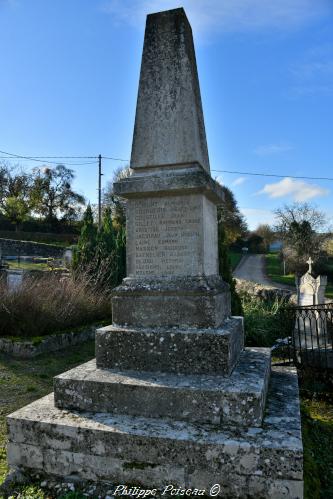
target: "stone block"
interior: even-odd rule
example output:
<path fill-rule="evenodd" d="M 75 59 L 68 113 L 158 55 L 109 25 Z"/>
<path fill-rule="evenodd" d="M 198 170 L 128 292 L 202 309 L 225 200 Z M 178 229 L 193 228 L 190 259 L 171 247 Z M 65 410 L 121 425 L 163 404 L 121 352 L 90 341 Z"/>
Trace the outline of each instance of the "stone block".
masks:
<path fill-rule="evenodd" d="M 244 340 L 243 319 L 239 317 L 233 317 L 224 322 L 223 327 L 215 329 L 176 328 L 139 328 L 121 327 L 113 325 L 101 328 L 96 331 L 96 363 L 98 368 L 108 368 L 121 370 L 156 371 L 170 373 L 228 375 L 232 372 L 243 348 Z"/>
<path fill-rule="evenodd" d="M 171 195 L 177 195 L 181 194 L 185 195 L 199 193 L 203 194 L 211 201 L 215 204 L 220 204 L 224 197 L 224 192 L 221 185 L 217 182 L 197 163 L 191 164 L 162 167 L 155 167 L 145 172 L 141 167 L 140 171 L 131 171 L 131 175 L 114 183 L 114 190 L 115 194 L 128 199 L 143 197 L 150 195 L 161 197 L 166 194 Z"/>
<path fill-rule="evenodd" d="M 218 328 L 231 313 L 230 296 L 229 286 L 218 276 L 203 277 L 180 277 L 172 280 L 168 279 L 148 278 L 138 279 L 128 278 L 124 279 L 123 284 L 114 290 L 112 300 L 112 313 L 114 325 L 141 327 L 169 327 Z"/>
<path fill-rule="evenodd" d="M 141 197 L 128 200 L 126 206 L 127 228 L 127 276 L 132 277 L 155 277 L 167 276 L 169 279 L 174 276 L 183 276 L 218 275 L 217 234 L 217 210 L 215 205 L 202 194 L 178 195 L 166 195 Z"/>
<path fill-rule="evenodd" d="M 191 27 L 183 9 L 175 9 L 150 15 L 147 18 L 141 68 L 131 158 L 131 168 L 137 168 L 184 163 L 198 161 L 209 173 L 209 161 L 200 92 Z"/>
<path fill-rule="evenodd" d="M 261 428 L 256 427 L 242 428 L 223 428 L 210 424 L 191 423 L 164 418 L 158 419 L 100 413 L 68 411 L 54 407 L 52 394 L 37 401 L 8 416 L 9 443 L 8 448 L 9 465 L 26 471 L 30 469 L 43 471 L 63 477 L 74 476 L 97 481 L 113 481 L 117 483 L 134 483 L 151 488 L 159 488 L 170 483 L 180 487 L 205 488 L 208 494 L 211 486 L 216 483 L 221 484 L 221 497 L 302 498 L 303 462 L 297 379 L 296 369 L 290 368 L 273 368 L 267 406 L 267 411 Z"/>
<path fill-rule="evenodd" d="M 262 421 L 270 372 L 270 349 L 246 349 L 241 355 L 237 365 L 230 377 L 207 375 L 180 375 L 171 374 L 97 369 L 95 360 L 88 362 L 54 378 L 54 390 L 55 404 L 58 408 L 84 410 L 95 412 L 108 412 L 113 415 L 122 414 L 158 418 L 167 417 L 180 420 L 221 425 L 260 426 Z"/>

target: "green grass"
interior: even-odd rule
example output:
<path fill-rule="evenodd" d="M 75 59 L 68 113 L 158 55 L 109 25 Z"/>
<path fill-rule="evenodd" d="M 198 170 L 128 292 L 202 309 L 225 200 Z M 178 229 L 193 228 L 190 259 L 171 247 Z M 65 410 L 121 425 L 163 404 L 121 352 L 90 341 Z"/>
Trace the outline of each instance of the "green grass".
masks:
<path fill-rule="evenodd" d="M 1 484 L 7 472 L 6 453 L 6 430 L 5 419 L 6 415 L 27 404 L 51 392 L 53 388 L 53 377 L 78 365 L 89 360 L 94 357 L 94 342 L 90 341 L 67 349 L 60 352 L 43 355 L 31 360 L 11 359 L 0 353 L 0 482 Z M 38 495 L 30 496 L 35 499 Z"/>
<path fill-rule="evenodd" d="M 333 454 L 327 449 L 332 449 L 333 443 L 333 412 L 332 379 L 330 384 L 319 372 L 300 372 L 300 385 L 302 428 L 302 432 L 304 451 L 304 465 L 305 499 L 324 499 L 333 497 Z"/>
<path fill-rule="evenodd" d="M 266 256 L 266 273 L 269 278 L 273 281 L 277 283 L 288 284 L 286 285 L 295 286 L 295 275 L 293 274 L 283 275 L 283 269 L 281 261 L 279 259 L 279 253 L 267 253 Z M 326 298 L 333 298 L 333 283 L 329 282 L 326 289 Z M 326 266 L 333 269 L 333 262 L 331 262 Z"/>
<path fill-rule="evenodd" d="M 6 262 L 9 266 L 9 269 L 18 270 L 35 270 L 48 271 L 52 269 L 45 263 L 38 263 L 22 261 L 18 262 L 17 260 L 9 260 Z"/>
<path fill-rule="evenodd" d="M 242 253 L 231 251 L 228 252 L 228 253 L 232 270 L 233 270 L 236 268 L 242 257 L 243 256 Z"/>
<path fill-rule="evenodd" d="M 288 322 L 282 320 L 280 315 L 283 304 L 282 300 L 277 299 L 273 302 L 264 301 L 249 295 L 241 295 L 244 314 L 245 328 L 245 340 L 246 346 L 258 347 L 271 347 L 276 341 L 278 339 L 289 335 Z"/>
<path fill-rule="evenodd" d="M 288 274 L 284 276 L 281 262 L 280 262 L 278 253 L 267 253 L 266 256 L 266 273 L 269 278 L 273 281 L 277 283 L 286 284 L 286 285 L 295 286 L 295 278 L 294 274 Z"/>

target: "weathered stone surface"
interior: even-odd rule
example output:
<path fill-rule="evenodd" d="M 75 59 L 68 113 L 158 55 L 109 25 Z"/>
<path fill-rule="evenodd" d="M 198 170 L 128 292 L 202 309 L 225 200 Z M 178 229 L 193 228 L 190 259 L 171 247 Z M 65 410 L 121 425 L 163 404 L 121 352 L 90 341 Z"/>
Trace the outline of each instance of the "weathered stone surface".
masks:
<path fill-rule="evenodd" d="M 101 328 L 96 331 L 96 362 L 98 368 L 107 368 L 125 370 L 152 371 L 175 373 L 229 375 L 234 368 L 241 352 L 244 340 L 243 321 L 241 317 L 234 317 L 225 321 L 223 327 L 218 329 L 164 328 L 135 328 L 112 326 Z"/>
<path fill-rule="evenodd" d="M 114 415 L 118 414 L 135 415 L 147 417 L 168 417 L 180 420 L 226 425 L 231 424 L 245 426 L 259 426 L 262 421 L 270 372 L 270 349 L 246 349 L 242 354 L 236 368 L 230 377 L 207 375 L 180 375 L 161 373 L 109 370 L 97 369 L 95 360 L 55 377 L 54 382 L 55 404 L 58 408 L 84 410 L 96 412 L 109 412 Z"/>
<path fill-rule="evenodd" d="M 60 410 L 54 407 L 52 394 L 10 415 L 8 419 L 9 437 L 8 455 L 10 465 L 25 468 L 41 469 L 48 473 L 62 476 L 79 475 L 84 479 L 103 480 L 112 480 L 116 483 L 136 483 L 150 487 L 162 487 L 169 482 L 182 487 L 210 488 L 215 483 L 221 483 L 221 496 L 225 497 L 302 498 L 302 447 L 296 370 L 289 368 L 273 368 L 266 414 L 262 427 L 238 428 L 222 428 L 212 425 L 194 424 L 166 419 L 156 419 L 126 416 L 115 416 L 105 413 L 78 412 Z"/>
<path fill-rule="evenodd" d="M 183 166 L 164 167 L 156 168 L 152 171 L 145 172 L 141 170 L 135 172 L 130 176 L 114 183 L 114 190 L 115 194 L 126 198 L 145 197 L 150 194 L 161 196 L 165 194 L 169 195 L 202 193 L 209 199 L 216 204 L 220 204 L 224 197 L 224 193 L 221 185 L 217 182 L 197 163 L 192 165 L 187 165 L 185 169 Z"/>
<path fill-rule="evenodd" d="M 171 327 L 221 327 L 225 319 L 230 316 L 231 311 L 229 286 L 219 276 L 183 277 L 169 279 L 150 278 L 136 279 L 125 278 L 121 286 L 114 290 L 112 300 L 112 308 L 113 324 L 120 325 L 147 327 L 158 327 L 162 326 Z"/>
<path fill-rule="evenodd" d="M 12 341 L 14 339 L 0 338 L 0 351 L 10 355 L 15 358 L 28 359 L 33 358 L 41 354 L 48 352 L 53 352 L 70 346 L 77 345 L 89 340 L 93 340 L 95 337 L 96 326 L 91 326 L 81 331 L 76 331 L 59 334 L 54 334 L 46 336 L 37 344 L 35 344 L 31 341 Z"/>
<path fill-rule="evenodd" d="M 217 215 L 216 206 L 202 194 L 185 195 L 130 199 L 127 203 L 127 273 L 128 277 L 177 276 L 183 276 L 218 275 L 217 236 Z"/>
<path fill-rule="evenodd" d="M 55 379 L 56 403 L 63 406 L 74 404 L 80 411 L 56 408 L 52 394 L 8 416 L 9 439 L 8 456 L 10 466 L 71 478 L 127 484 L 135 483 L 151 489 L 173 484 L 183 488 L 204 488 L 208 496 L 211 485 L 220 484 L 220 497 L 302 498 L 302 448 L 296 371 L 288 369 L 274 369 L 265 415 L 262 422 L 269 371 L 268 355 L 252 351 L 242 354 L 244 338 L 242 318 L 230 318 L 230 289 L 218 275 L 216 206 L 221 198 L 221 188 L 209 177 L 209 164 L 191 30 L 183 9 L 148 16 L 131 159 L 132 176 L 116 184 L 116 193 L 128 199 L 127 222 L 128 276 L 115 291 L 113 297 L 113 325 L 96 331 L 96 367 L 85 366 Z"/>
<path fill-rule="evenodd" d="M 199 85 L 191 27 L 183 9 L 175 9 L 147 16 L 146 27 L 141 69 L 131 159 L 131 168 L 148 167 L 154 167 L 162 165 L 179 164 L 198 162 L 209 172 L 209 162 Z"/>

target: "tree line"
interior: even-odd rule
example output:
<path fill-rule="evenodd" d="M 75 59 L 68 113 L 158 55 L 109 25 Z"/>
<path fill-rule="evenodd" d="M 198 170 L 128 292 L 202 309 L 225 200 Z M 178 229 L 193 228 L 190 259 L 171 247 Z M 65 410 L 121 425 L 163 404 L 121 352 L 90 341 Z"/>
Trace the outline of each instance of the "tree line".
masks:
<path fill-rule="evenodd" d="M 315 206 L 306 202 L 296 202 L 276 209 L 274 213 L 276 221 L 274 225 L 262 224 L 258 226 L 249 239 L 249 243 L 254 245 L 256 252 L 264 252 L 268 251 L 272 242 L 279 241 L 281 245 L 280 252 L 281 259 L 285 262 L 287 272 L 294 273 L 298 275 L 303 273 L 307 266 L 306 262 L 310 256 L 319 272 L 327 258 L 333 256 L 333 248 L 332 229 L 330 225 L 330 221 L 325 213 L 321 211 Z"/>
<path fill-rule="evenodd" d="M 53 228 L 62 223 L 67 224 L 77 220 L 85 203 L 84 197 L 73 189 L 74 171 L 60 164 L 53 168 L 46 167 L 36 168 L 30 171 L 26 171 L 19 166 L 12 166 L 4 162 L 0 166 L 0 214 L 4 220 L 9 221 L 18 231 L 24 222 L 32 218 L 39 219 Z"/>

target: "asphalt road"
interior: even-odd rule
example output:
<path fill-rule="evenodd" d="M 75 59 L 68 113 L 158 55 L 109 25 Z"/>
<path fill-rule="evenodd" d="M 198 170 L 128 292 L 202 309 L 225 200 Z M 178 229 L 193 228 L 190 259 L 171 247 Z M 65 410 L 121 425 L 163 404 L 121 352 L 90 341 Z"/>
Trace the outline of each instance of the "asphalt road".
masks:
<path fill-rule="evenodd" d="M 236 268 L 234 272 L 234 277 L 240 279 L 251 281 L 261 284 L 266 285 L 271 285 L 271 281 L 265 276 L 264 269 L 264 255 L 253 254 L 244 256 Z"/>
<path fill-rule="evenodd" d="M 234 271 L 233 275 L 236 278 L 254 282 L 267 286 L 271 286 L 282 289 L 290 290 L 294 289 L 287 285 L 282 284 L 271 281 L 265 274 L 265 256 L 257 254 L 253 254 L 244 256 Z"/>

